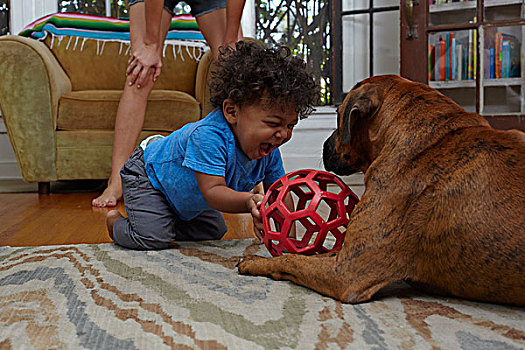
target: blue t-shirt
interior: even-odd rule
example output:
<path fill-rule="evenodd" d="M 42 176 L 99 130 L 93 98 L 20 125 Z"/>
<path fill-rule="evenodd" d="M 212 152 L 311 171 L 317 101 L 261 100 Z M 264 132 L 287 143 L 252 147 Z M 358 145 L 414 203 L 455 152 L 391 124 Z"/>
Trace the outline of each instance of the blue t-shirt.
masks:
<path fill-rule="evenodd" d="M 224 176 L 227 187 L 240 192 L 250 192 L 259 181 L 269 184 L 274 182 L 284 175 L 284 170 L 280 153 L 277 148 L 267 156 L 257 160 L 251 160 L 236 145 L 235 138 L 221 110 L 217 109 L 200 121 L 188 124 L 164 138 L 149 144 L 144 151 L 145 170 L 154 188 L 160 190 L 166 197 L 171 207 L 182 220 L 191 220 L 205 210 L 211 209 L 202 196 L 198 187 L 196 177 L 196 171 L 211 175 Z"/>

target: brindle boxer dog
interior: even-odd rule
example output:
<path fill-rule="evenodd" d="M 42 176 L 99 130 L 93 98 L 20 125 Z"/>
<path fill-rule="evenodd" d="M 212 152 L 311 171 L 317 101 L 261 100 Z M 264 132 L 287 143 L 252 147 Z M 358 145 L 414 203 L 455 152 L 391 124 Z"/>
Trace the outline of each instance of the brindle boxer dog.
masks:
<path fill-rule="evenodd" d="M 364 172 L 366 189 L 351 216 L 343 248 L 338 252 L 314 256 L 288 255 L 272 258 L 249 256 L 242 259 L 238 267 L 241 274 L 266 275 L 278 280 L 289 280 L 346 303 L 357 303 L 370 300 L 375 293 L 388 284 L 402 280 L 429 292 L 481 301 L 525 305 L 525 134 L 519 131 L 496 131 L 478 114 L 468 113 L 451 100 L 426 85 L 390 75 L 370 78 L 356 85 L 339 108 L 337 130 L 325 141 L 323 158 L 326 169 L 341 175 L 349 175 L 360 170 Z"/>

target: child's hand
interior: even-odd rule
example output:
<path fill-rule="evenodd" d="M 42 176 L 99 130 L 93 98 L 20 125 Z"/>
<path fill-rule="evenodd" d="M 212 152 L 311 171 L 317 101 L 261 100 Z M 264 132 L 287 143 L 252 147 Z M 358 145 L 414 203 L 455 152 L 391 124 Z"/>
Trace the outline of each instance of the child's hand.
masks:
<path fill-rule="evenodd" d="M 263 182 L 261 182 L 257 184 L 252 191 L 252 193 L 256 194 L 260 194 L 264 196 L 265 192 L 264 187 L 262 183 Z"/>
<path fill-rule="evenodd" d="M 254 232 L 258 239 L 262 242 L 262 234 L 263 230 L 262 217 L 259 210 L 261 204 L 264 197 L 262 194 L 256 193 L 249 198 L 247 202 L 247 206 L 252 216 L 253 220 L 254 228 Z"/>

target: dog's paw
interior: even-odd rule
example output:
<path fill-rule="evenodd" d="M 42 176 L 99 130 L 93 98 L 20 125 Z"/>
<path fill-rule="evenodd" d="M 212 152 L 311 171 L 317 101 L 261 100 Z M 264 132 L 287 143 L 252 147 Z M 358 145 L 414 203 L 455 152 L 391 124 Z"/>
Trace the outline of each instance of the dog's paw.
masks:
<path fill-rule="evenodd" d="M 266 259 L 266 258 L 258 256 L 252 255 L 243 256 L 236 265 L 240 274 L 247 275 L 260 275 L 262 274 L 259 267 L 261 265 L 262 261 Z"/>

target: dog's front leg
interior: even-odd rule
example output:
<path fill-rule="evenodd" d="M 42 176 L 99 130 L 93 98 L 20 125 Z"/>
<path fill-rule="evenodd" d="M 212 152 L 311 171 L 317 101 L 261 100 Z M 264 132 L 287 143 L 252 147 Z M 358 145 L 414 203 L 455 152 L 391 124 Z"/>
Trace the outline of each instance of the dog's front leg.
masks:
<path fill-rule="evenodd" d="M 342 289 L 337 275 L 331 272 L 335 270 L 336 262 L 336 253 L 327 253 L 321 255 L 309 256 L 290 254 L 272 258 L 265 258 L 257 256 L 249 256 L 243 257 L 238 266 L 239 273 L 249 275 L 256 275 L 267 276 L 277 280 L 289 280 L 295 283 L 312 289 L 318 292 L 335 298 L 340 300 Z"/>
<path fill-rule="evenodd" d="M 271 258 L 265 258 L 257 256 L 248 256 L 243 258 L 238 267 L 240 274 L 268 276 L 277 280 L 289 280 L 293 282 L 339 300 L 346 303 L 357 303 L 367 301 L 380 289 L 395 280 L 386 266 L 371 265 L 358 258 L 351 264 L 347 257 L 338 257 L 335 252 L 314 256 L 307 256 L 292 254 Z"/>

